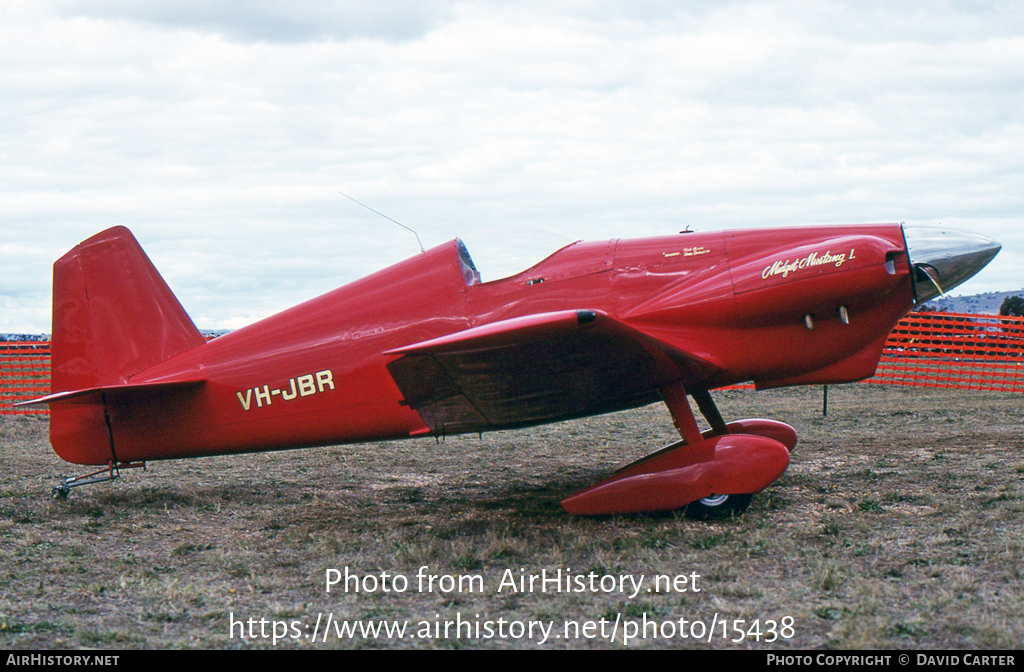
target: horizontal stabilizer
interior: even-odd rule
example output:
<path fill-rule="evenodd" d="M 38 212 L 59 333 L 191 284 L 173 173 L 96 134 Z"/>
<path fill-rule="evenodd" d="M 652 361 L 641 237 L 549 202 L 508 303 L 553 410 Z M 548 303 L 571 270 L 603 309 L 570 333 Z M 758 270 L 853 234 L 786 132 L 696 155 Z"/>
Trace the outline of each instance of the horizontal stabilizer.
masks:
<path fill-rule="evenodd" d="M 26 402 L 15 404 L 18 408 L 34 409 L 57 408 L 75 406 L 103 406 L 106 401 L 117 401 L 172 392 L 183 391 L 197 388 L 205 383 L 205 379 L 192 379 L 180 381 L 133 384 L 103 386 L 60 392 Z"/>

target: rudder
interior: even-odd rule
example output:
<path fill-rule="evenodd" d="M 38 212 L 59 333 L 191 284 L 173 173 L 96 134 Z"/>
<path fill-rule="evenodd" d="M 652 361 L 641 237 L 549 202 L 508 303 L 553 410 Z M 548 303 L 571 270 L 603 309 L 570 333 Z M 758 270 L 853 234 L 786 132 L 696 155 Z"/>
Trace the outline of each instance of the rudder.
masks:
<path fill-rule="evenodd" d="M 129 230 L 121 225 L 104 231 L 79 244 L 54 264 L 51 363 L 51 393 L 127 383 L 131 376 L 180 353 L 203 344 L 205 340 Z M 51 415 L 51 443 L 62 459 L 83 464 L 102 464 L 113 458 L 105 407 L 85 406 L 80 408 L 53 408 Z"/>

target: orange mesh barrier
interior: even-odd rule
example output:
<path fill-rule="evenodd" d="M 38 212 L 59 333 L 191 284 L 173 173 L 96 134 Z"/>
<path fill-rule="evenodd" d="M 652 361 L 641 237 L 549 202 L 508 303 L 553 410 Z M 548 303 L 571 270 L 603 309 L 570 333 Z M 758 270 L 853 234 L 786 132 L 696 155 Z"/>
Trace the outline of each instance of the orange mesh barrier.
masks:
<path fill-rule="evenodd" d="M 44 396 L 50 393 L 50 343 L 45 341 L 0 341 L 0 414 L 48 414 L 47 409 L 38 410 L 14 409 L 13 404 Z"/>
<path fill-rule="evenodd" d="M 866 382 L 897 385 L 1016 392 L 1024 392 L 1024 318 L 969 314 L 928 312 L 911 314 L 901 320 L 889 336 L 875 376 Z"/>

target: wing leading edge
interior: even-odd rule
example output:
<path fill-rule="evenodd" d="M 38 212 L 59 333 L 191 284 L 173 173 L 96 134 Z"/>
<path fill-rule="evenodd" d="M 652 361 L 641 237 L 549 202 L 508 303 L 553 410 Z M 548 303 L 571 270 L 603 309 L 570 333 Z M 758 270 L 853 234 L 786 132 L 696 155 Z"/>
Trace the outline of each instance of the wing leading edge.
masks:
<path fill-rule="evenodd" d="M 659 386 L 682 379 L 701 380 L 714 366 L 679 350 L 597 310 L 566 310 L 508 319 L 389 351 L 384 354 L 401 356 L 386 365 L 409 406 L 416 410 L 434 433 L 457 433 L 526 426 L 626 409 L 659 401 Z"/>

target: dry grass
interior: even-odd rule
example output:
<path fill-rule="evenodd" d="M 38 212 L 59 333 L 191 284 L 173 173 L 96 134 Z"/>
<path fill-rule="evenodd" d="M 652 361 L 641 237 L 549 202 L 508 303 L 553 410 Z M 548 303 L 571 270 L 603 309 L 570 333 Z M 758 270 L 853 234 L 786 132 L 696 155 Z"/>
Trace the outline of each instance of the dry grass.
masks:
<path fill-rule="evenodd" d="M 920 390 L 860 385 L 830 389 L 830 416 L 821 418 L 821 388 L 717 394 L 725 417 L 773 417 L 794 423 L 801 438 L 788 472 L 737 519 L 703 524 L 674 515 L 596 518 L 571 518 L 558 507 L 559 499 L 605 476 L 611 469 L 675 439 L 670 418 L 661 406 L 523 431 L 456 437 L 438 445 L 431 439 L 152 464 L 146 473 L 130 472 L 118 483 L 83 488 L 61 503 L 48 497 L 59 473 L 73 471 L 48 450 L 45 419 L 22 417 L 0 419 L 0 441 L 5 467 L 0 492 L 0 647 L 270 647 L 270 642 L 229 639 L 228 617 L 314 620 L 320 611 L 341 618 L 433 619 L 435 614 L 531 619 L 657 618 L 795 619 L 795 636 L 770 648 L 1018 647 L 1024 636 L 1023 397 L 1009 394 Z M 703 592 L 645 594 L 632 601 L 620 595 L 498 594 L 495 589 L 503 569 L 522 567 L 638 574 L 699 572 Z M 441 574 L 484 574 L 486 590 L 479 594 L 326 594 L 323 577 L 327 567 L 414 575 L 422 564 Z M 404 641 L 401 646 L 529 646 L 506 639 L 475 641 Z M 277 646 L 336 647 L 400 645 L 381 641 L 344 639 L 318 643 L 287 641 Z M 765 646 L 754 642 L 732 645 L 717 638 L 710 644 L 679 639 L 639 642 L 635 646 Z M 557 641 L 549 646 L 622 646 L 604 641 Z"/>

